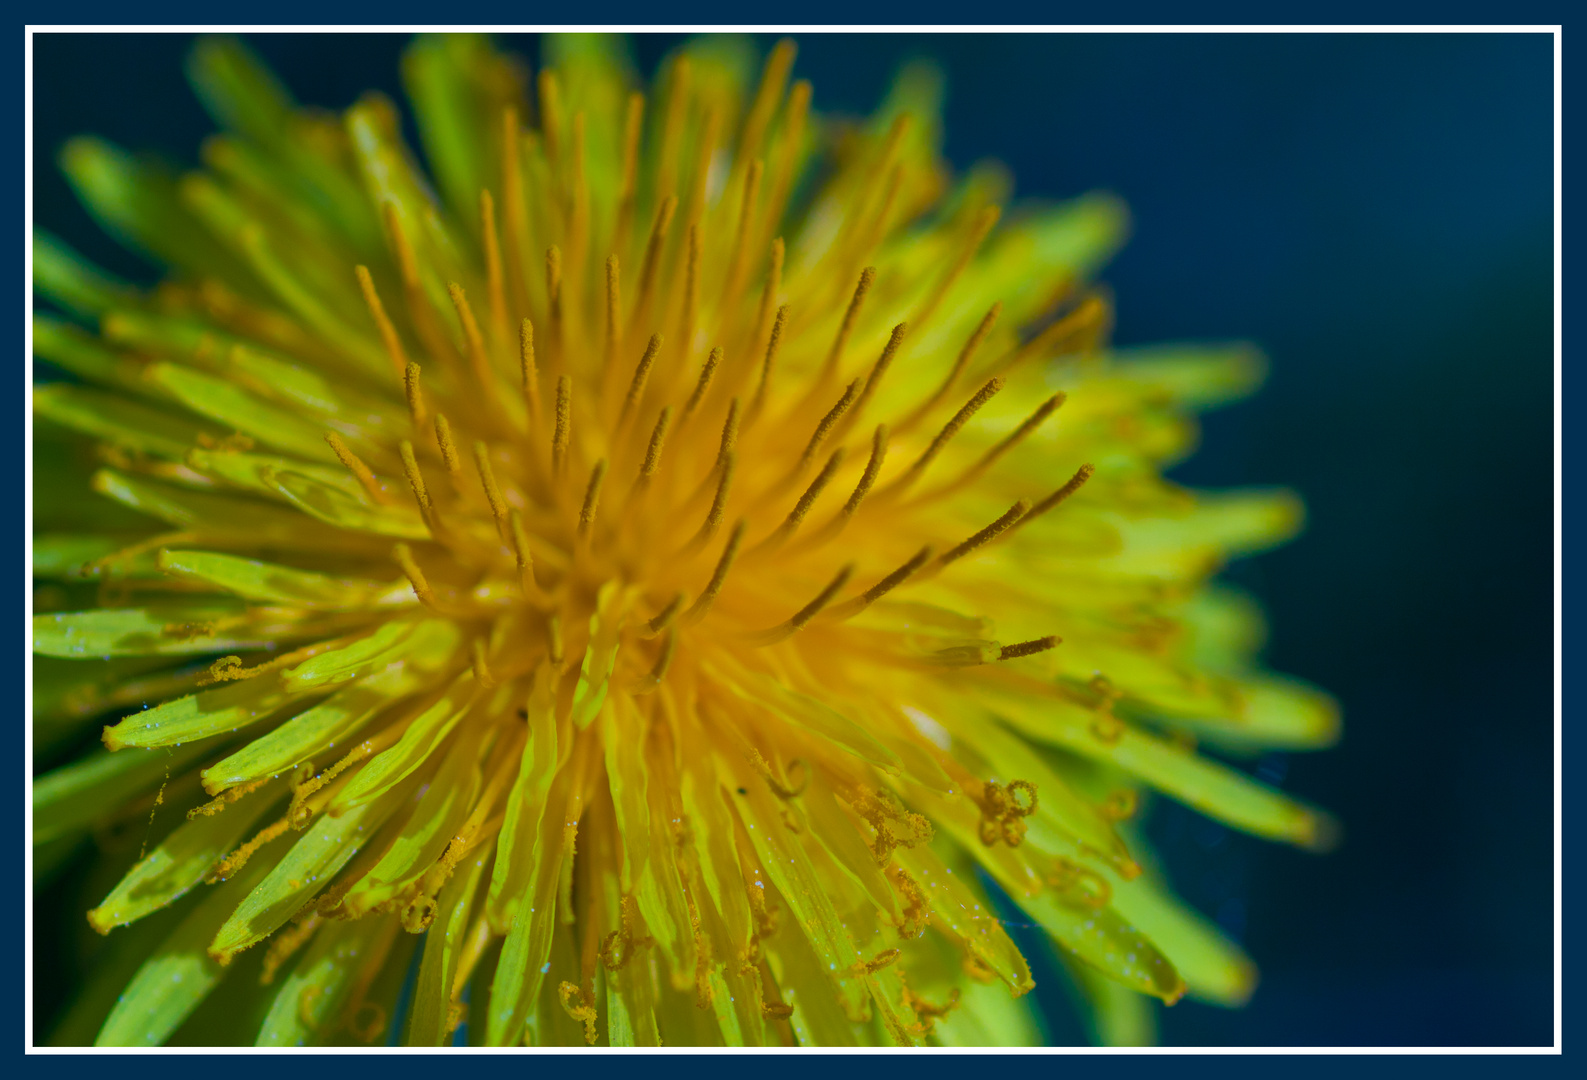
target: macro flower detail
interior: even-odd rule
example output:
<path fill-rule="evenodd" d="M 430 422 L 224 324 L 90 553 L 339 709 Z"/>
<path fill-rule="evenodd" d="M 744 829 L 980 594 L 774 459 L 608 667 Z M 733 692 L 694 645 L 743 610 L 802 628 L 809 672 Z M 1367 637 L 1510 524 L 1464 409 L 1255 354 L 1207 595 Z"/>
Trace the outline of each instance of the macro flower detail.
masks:
<path fill-rule="evenodd" d="M 41 232 L 34 239 L 35 288 L 71 318 L 35 317 L 34 352 L 71 376 L 36 386 L 35 746 L 65 748 L 106 715 L 100 748 L 35 778 L 35 865 L 58 863 L 95 837 L 106 881 L 87 922 L 107 937 L 55 1039 L 65 1042 L 451 1045 L 1003 1045 L 1039 1042 L 1029 966 L 998 913 L 1008 903 L 1052 939 L 1111 1041 L 1148 1037 L 1147 998 L 1242 1002 L 1255 972 L 1238 948 L 1172 897 L 1131 819 L 1159 794 L 1260 836 L 1313 847 L 1327 842 L 1327 818 L 1202 752 L 1325 746 L 1337 721 L 1324 694 L 1256 667 L 1260 612 L 1213 577 L 1227 558 L 1283 540 L 1299 526 L 1299 504 L 1286 492 L 1189 493 L 1160 478 L 1195 438 L 1190 414 L 1251 390 L 1259 364 L 1245 349 L 1111 350 L 1109 300 L 1092 278 L 1123 235 L 1123 210 L 1104 196 L 1001 213 L 1009 181 L 992 165 L 956 179 L 938 157 L 937 81 L 911 68 L 867 123 L 821 117 L 785 41 L 759 70 L 736 39 L 697 40 L 671 56 L 647 94 L 609 39 L 553 36 L 536 77 L 474 36 L 420 37 L 403 62 L 429 175 L 403 141 L 396 106 L 371 94 L 337 117 L 301 109 L 238 43 L 208 40 L 195 49 L 189 75 L 224 132 L 203 147 L 204 170 L 175 179 L 94 138 L 68 145 L 63 167 L 103 227 L 170 268 L 147 294 L 111 279 Z"/>

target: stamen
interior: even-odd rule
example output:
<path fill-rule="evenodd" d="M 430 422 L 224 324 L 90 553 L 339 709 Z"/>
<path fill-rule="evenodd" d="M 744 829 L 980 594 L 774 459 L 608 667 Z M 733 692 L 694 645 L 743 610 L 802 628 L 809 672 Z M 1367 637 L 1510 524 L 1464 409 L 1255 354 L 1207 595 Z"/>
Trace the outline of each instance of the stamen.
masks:
<path fill-rule="evenodd" d="M 853 403 L 859 394 L 861 380 L 856 378 L 849 385 L 837 403 L 821 419 L 801 456 L 795 469 L 796 475 L 813 460 L 821 444 L 839 420 Z"/>
<path fill-rule="evenodd" d="M 507 106 L 503 112 L 501 155 L 506 264 L 515 306 L 526 302 L 528 290 L 524 280 L 522 238 L 527 236 L 527 214 L 523 199 L 521 180 L 521 152 L 518 113 L 514 106 Z"/>
<path fill-rule="evenodd" d="M 1096 471 L 1094 465 L 1087 463 L 1080 466 L 1072 477 L 1061 487 L 1038 503 L 1018 522 L 1020 526 L 1055 507 L 1070 497 L 1084 485 Z"/>
<path fill-rule="evenodd" d="M 481 332 L 462 287 L 455 282 L 448 284 L 448 291 L 462 327 L 472 370 L 481 388 L 489 394 L 494 389 L 495 380 Z M 487 403 L 493 399 L 487 398 Z"/>
<path fill-rule="evenodd" d="M 759 381 L 751 409 L 751 416 L 758 416 L 763 404 L 780 344 L 782 333 L 786 320 L 788 305 L 783 305 L 778 308 L 761 369 Z"/>
<path fill-rule="evenodd" d="M 686 403 L 679 422 L 681 427 L 695 412 L 708 389 L 722 356 L 722 347 L 716 346 L 710 353 L 703 367 L 695 389 Z"/>
<path fill-rule="evenodd" d="M 748 636 L 748 643 L 758 647 L 763 647 L 783 640 L 800 630 L 819 614 L 846 585 L 853 574 L 855 566 L 852 562 L 844 566 L 813 600 L 783 623 L 764 631 Z"/>
<path fill-rule="evenodd" d="M 562 344 L 562 258 L 560 249 L 554 245 L 547 249 L 546 263 L 547 294 L 554 348 L 559 352 Z"/>
<path fill-rule="evenodd" d="M 853 416 L 858 417 L 874 393 L 877 387 L 889 368 L 908 329 L 908 323 L 899 323 L 893 329 L 881 355 L 873 366 L 853 410 Z"/>
<path fill-rule="evenodd" d="M 367 465 L 348 448 L 340 436 L 334 432 L 328 432 L 324 436 L 325 440 L 341 462 L 354 476 L 377 505 L 389 505 L 392 501 Z"/>
<path fill-rule="evenodd" d="M 889 437 L 889 430 L 886 424 L 877 427 L 873 435 L 873 444 L 871 454 L 861 478 L 850 498 L 843 508 L 844 518 L 852 517 L 874 483 L 886 455 Z"/>
<path fill-rule="evenodd" d="M 756 322 L 750 340 L 750 349 L 756 348 L 765 332 L 780 290 L 785 253 L 785 244 L 780 236 L 772 241 L 770 265 L 760 305 L 757 310 Z"/>
<path fill-rule="evenodd" d="M 403 464 L 405 476 L 415 496 L 422 517 L 433 536 L 440 532 L 440 523 L 431 500 L 414 453 L 412 443 L 402 439 L 399 443 L 399 453 Z"/>
<path fill-rule="evenodd" d="M 760 83 L 746 118 L 738 149 L 739 159 L 757 154 L 778 102 L 782 95 L 795 58 L 797 47 L 793 41 L 785 38 L 779 41 L 768 56 L 764 66 Z"/>
<path fill-rule="evenodd" d="M 875 268 L 869 266 L 862 269 L 857 285 L 825 362 L 820 380 L 824 382 L 838 371 L 841 365 L 842 352 L 851 333 L 864 300 L 874 280 L 876 273 Z"/>
<path fill-rule="evenodd" d="M 1030 509 L 1030 504 L 1024 499 L 1018 501 L 1006 512 L 993 522 L 938 558 L 932 569 L 939 570 L 979 548 L 1008 530 L 1024 517 Z"/>
<path fill-rule="evenodd" d="M 647 631 L 644 636 L 653 637 L 659 634 L 667 628 L 682 609 L 686 597 L 684 593 L 680 591 L 654 617 L 647 621 L 646 625 Z"/>
<path fill-rule="evenodd" d="M 947 443 L 981 407 L 1001 390 L 1003 383 L 1001 379 L 994 377 L 985 384 L 947 423 L 912 465 L 887 489 L 886 494 L 900 493 L 919 478 Z"/>
<path fill-rule="evenodd" d="M 638 404 L 663 339 L 660 334 L 653 334 L 636 368 L 620 411 L 618 419 L 618 428 L 620 431 L 632 411 Z"/>
<path fill-rule="evenodd" d="M 752 550 L 751 554 L 759 554 L 778 546 L 792 536 L 797 530 L 816 500 L 837 472 L 845 456 L 845 450 L 840 446 L 829 457 L 826 463 L 800 497 L 781 525 Z"/>
<path fill-rule="evenodd" d="M 947 491 L 958 489 L 986 471 L 1003 455 L 1036 430 L 1044 420 L 1065 402 L 1067 394 L 1059 391 L 1045 401 L 1017 428 L 1008 436 L 989 450 L 960 477 L 935 493 L 939 496 Z"/>
<path fill-rule="evenodd" d="M 996 206 L 988 206 L 981 211 L 971 228 L 967 241 L 958 258 L 938 284 L 913 321 L 918 325 L 924 325 L 949 290 L 968 265 L 982 243 L 1000 218 L 1001 210 Z"/>
<path fill-rule="evenodd" d="M 554 168 L 557 164 L 561 149 L 562 112 L 558 80 L 554 71 L 550 69 L 542 69 L 538 77 L 538 87 L 541 110 L 541 127 L 546 148 L 547 158 Z"/>
<path fill-rule="evenodd" d="M 538 372 L 535 359 L 533 326 L 531 320 L 526 317 L 520 323 L 520 357 L 522 388 L 531 423 L 537 421 L 540 414 L 540 406 Z"/>
<path fill-rule="evenodd" d="M 689 626 L 703 618 L 721 589 L 737 555 L 747 524 L 742 518 L 736 522 L 708 583 L 701 595 L 681 617 L 680 625 Z"/>
<path fill-rule="evenodd" d="M 670 423 L 672 412 L 672 406 L 668 405 L 661 410 L 651 436 L 640 471 L 640 483 L 647 483 L 655 473 Z"/>
<path fill-rule="evenodd" d="M 603 458 L 596 462 L 587 485 L 579 517 L 578 533 L 581 538 L 587 538 L 594 521 L 599 503 L 600 494 L 607 469 L 607 460 Z"/>
<path fill-rule="evenodd" d="M 725 280 L 721 307 L 728 308 L 738 293 L 748 256 L 751 229 L 764 168 L 763 162 L 757 158 L 751 162 L 746 173 L 738 225 L 729 261 L 729 268 Z"/>
<path fill-rule="evenodd" d="M 669 194 L 661 203 L 644 253 L 640 276 L 638 295 L 631 328 L 647 318 L 653 295 L 660 259 L 670 225 L 678 205 L 678 197 Z"/>
<path fill-rule="evenodd" d="M 496 227 L 494 201 L 488 188 L 480 191 L 480 205 L 483 245 L 487 274 L 488 295 L 493 332 L 498 343 L 506 339 L 508 330 L 507 304 L 501 254 Z"/>
<path fill-rule="evenodd" d="M 416 432 L 422 427 L 427 415 L 422 395 L 421 380 L 421 368 L 416 362 L 408 361 L 404 374 L 404 387 L 412 426 Z"/>
<path fill-rule="evenodd" d="M 384 222 L 390 235 L 404 288 L 405 305 L 421 342 L 433 356 L 446 359 L 456 357 L 455 349 L 437 324 L 435 312 L 423 289 L 416 255 L 402 226 L 395 204 L 387 200 L 382 207 Z"/>
<path fill-rule="evenodd" d="M 385 348 L 399 376 L 405 371 L 408 361 L 399 336 L 385 311 L 367 267 L 358 264 L 355 268 L 355 274 L 364 299 L 374 321 Z"/>
<path fill-rule="evenodd" d="M 566 459 L 569 444 L 571 417 L 571 377 L 565 374 L 558 377 L 552 450 L 553 475 L 560 476 Z"/>
<path fill-rule="evenodd" d="M 660 653 L 648 677 L 649 686 L 659 685 L 669 668 L 676 650 L 677 638 L 676 632 L 670 630 L 664 637 Z"/>
<path fill-rule="evenodd" d="M 719 460 L 718 481 L 712 503 L 705 521 L 695 535 L 681 550 L 680 554 L 691 554 L 708 543 L 719 526 L 723 516 L 735 468 L 736 454 L 732 449 L 726 449 Z"/>
<path fill-rule="evenodd" d="M 619 251 L 625 250 L 632 225 L 633 209 L 637 184 L 638 159 L 645 100 L 642 93 L 635 91 L 629 95 L 625 117 L 621 174 L 621 182 L 614 236 L 614 247 Z"/>
<path fill-rule="evenodd" d="M 841 621 L 857 615 L 883 596 L 906 581 L 928 563 L 934 553 L 934 549 L 928 545 L 923 547 L 907 561 L 859 596 L 832 609 L 827 614 L 828 619 Z"/>
<path fill-rule="evenodd" d="M 514 509 L 508 512 L 508 529 L 519 573 L 521 587 L 526 594 L 539 595 L 540 591 L 534 577 L 530 541 L 518 510 Z"/>
<path fill-rule="evenodd" d="M 952 367 L 938 390 L 909 417 L 899 425 L 899 430 L 905 430 L 921 420 L 950 392 L 953 386 L 968 365 L 974 353 L 996 322 L 1001 312 L 1001 302 L 996 302 L 988 311 L 959 353 Z"/>
<path fill-rule="evenodd" d="M 491 689 L 497 685 L 497 681 L 493 676 L 488 666 L 486 654 L 486 644 L 484 639 L 476 637 L 473 641 L 471 647 L 471 667 L 476 680 L 484 689 Z"/>
<path fill-rule="evenodd" d="M 1036 654 L 1052 649 L 1062 642 L 1062 638 L 1050 635 L 1045 637 L 1012 645 L 1002 647 L 998 659 L 1003 660 L 1008 660 Z"/>
<path fill-rule="evenodd" d="M 672 191 L 677 166 L 676 158 L 681 146 L 680 134 L 689 95 L 690 63 L 688 59 L 680 56 L 674 61 L 668 74 L 667 97 L 660 136 L 655 191 Z"/>
<path fill-rule="evenodd" d="M 1102 296 L 1092 294 L 1087 296 L 1070 312 L 1052 323 L 1024 345 L 1018 348 L 1004 364 L 1009 366 L 1032 357 L 1059 355 L 1071 344 L 1088 344 L 1107 330 L 1111 312 L 1110 306 Z"/>
<path fill-rule="evenodd" d="M 697 319 L 702 243 L 699 223 L 692 223 L 687 234 L 687 253 L 685 277 L 681 348 L 686 356 L 693 343 Z"/>
<path fill-rule="evenodd" d="M 606 263 L 606 277 L 605 364 L 602 385 L 607 383 L 614 368 L 621 345 L 620 263 L 615 253 L 608 256 Z"/>
<path fill-rule="evenodd" d="M 493 472 L 489 456 L 489 450 L 485 442 L 476 440 L 473 445 L 473 455 L 485 494 L 496 522 L 498 533 L 504 543 L 510 541 L 508 517 L 509 511 Z"/>
<path fill-rule="evenodd" d="M 735 396 L 730 402 L 723 429 L 718 455 L 715 464 L 716 468 L 722 466 L 734 449 L 739 428 L 739 399 Z"/>
<path fill-rule="evenodd" d="M 437 610 L 437 599 L 422 571 L 414 559 L 411 550 L 407 544 L 399 543 L 393 547 L 393 556 L 412 586 L 415 594 L 422 604 L 433 610 Z"/>
<path fill-rule="evenodd" d="M 434 429 L 442 458 L 449 475 L 455 483 L 460 478 L 462 470 L 461 461 L 452 437 L 449 423 L 443 414 L 436 413 Z"/>

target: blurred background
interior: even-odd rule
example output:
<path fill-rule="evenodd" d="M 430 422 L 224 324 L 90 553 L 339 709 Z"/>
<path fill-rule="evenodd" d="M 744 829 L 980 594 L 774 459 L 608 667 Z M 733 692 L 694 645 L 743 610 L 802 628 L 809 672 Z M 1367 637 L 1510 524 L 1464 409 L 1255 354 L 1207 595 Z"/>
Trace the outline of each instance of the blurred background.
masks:
<path fill-rule="evenodd" d="M 1244 837 L 1159 799 L 1148 823 L 1179 892 L 1242 943 L 1261 967 L 1262 983 L 1243 1011 L 1185 1002 L 1158 1013 L 1164 1043 L 1227 1045 L 1531 1045 L 1552 1043 L 1552 38 L 1543 34 L 807 35 L 794 74 L 814 81 L 816 109 L 860 115 L 875 107 L 901 63 L 930 57 L 946 74 L 946 155 L 957 168 L 994 156 L 1013 170 L 1017 197 L 1064 198 L 1108 188 L 1132 206 L 1134 237 L 1103 277 L 1118 295 L 1117 343 L 1249 339 L 1271 358 L 1270 380 L 1256 397 L 1207 417 L 1201 451 L 1171 475 L 1194 487 L 1287 484 L 1305 496 L 1311 523 L 1297 542 L 1230 567 L 1227 576 L 1263 597 L 1271 620 L 1268 663 L 1331 690 L 1343 704 L 1344 739 L 1324 754 L 1265 757 L 1250 767 L 1343 820 L 1344 844 L 1327 856 L 1310 855 Z M 186 35 L 34 36 L 34 220 L 101 265 L 135 280 L 153 281 L 155 268 L 106 241 L 76 202 L 53 163 L 64 139 L 86 132 L 190 166 L 210 125 L 181 77 Z M 340 109 L 369 87 L 399 98 L 400 35 L 248 36 L 303 102 Z M 53 901 L 73 884 L 70 870 L 35 903 L 39 1029 L 71 990 L 58 942 L 82 929 L 81 913 Z M 1053 1042 L 1084 1040 L 1060 978 L 1037 989 Z M 679 37 L 655 34 L 634 41 L 635 63 L 647 76 Z M 531 60 L 539 47 L 529 34 L 504 43 Z"/>

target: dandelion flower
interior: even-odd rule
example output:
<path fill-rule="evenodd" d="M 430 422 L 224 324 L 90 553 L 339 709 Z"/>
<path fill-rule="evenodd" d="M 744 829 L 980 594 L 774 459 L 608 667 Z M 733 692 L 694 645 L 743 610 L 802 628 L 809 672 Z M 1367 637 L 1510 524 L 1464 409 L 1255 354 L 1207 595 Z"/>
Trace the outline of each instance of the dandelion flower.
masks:
<path fill-rule="evenodd" d="M 1298 526 L 1299 505 L 1281 491 L 1193 495 L 1159 475 L 1193 440 L 1192 412 L 1249 391 L 1258 365 L 1244 350 L 1110 351 L 1108 301 L 1092 277 L 1121 237 L 1122 209 L 1102 196 L 999 218 L 1007 182 L 991 167 L 954 179 L 940 159 L 934 77 L 911 69 L 866 124 L 820 118 L 783 42 L 755 76 L 743 43 L 717 38 L 685 46 L 643 92 L 611 40 L 555 37 L 535 78 L 479 38 L 419 38 L 402 68 L 430 173 L 402 140 L 396 106 L 371 94 L 337 117 L 303 109 L 235 42 L 201 43 L 189 73 L 223 133 L 204 145 L 203 170 L 175 179 L 93 138 L 68 144 L 63 167 L 102 226 L 166 263 L 170 276 L 147 294 L 114 281 L 41 232 L 34 240 L 36 288 L 73 319 L 36 318 L 34 353 L 76 377 L 37 386 L 35 745 L 60 750 L 106 716 L 102 746 L 34 780 L 34 858 L 46 870 L 95 836 L 104 891 L 87 921 L 107 939 L 56 1039 L 108 1043 L 987 1045 L 1037 1042 L 1030 969 L 996 913 L 999 893 L 1048 935 L 1116 1040 L 1142 1033 L 1145 998 L 1242 1001 L 1255 976 L 1241 951 L 1172 897 L 1128 821 L 1146 796 L 1165 795 L 1246 832 L 1307 846 L 1322 841 L 1326 819 L 1197 750 L 1321 746 L 1336 726 L 1325 696 L 1254 665 L 1260 618 L 1248 600 L 1209 581 L 1226 558 L 1282 540 Z"/>

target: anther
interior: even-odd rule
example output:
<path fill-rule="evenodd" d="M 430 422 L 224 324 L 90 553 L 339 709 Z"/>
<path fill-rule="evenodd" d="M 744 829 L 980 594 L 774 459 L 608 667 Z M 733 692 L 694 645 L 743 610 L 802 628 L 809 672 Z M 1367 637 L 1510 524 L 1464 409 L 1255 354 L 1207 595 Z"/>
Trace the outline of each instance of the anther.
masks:
<path fill-rule="evenodd" d="M 618 423 L 620 428 L 637 405 L 644 391 L 646 383 L 663 339 L 660 334 L 652 334 L 645 350 L 635 370 L 619 414 Z"/>
<path fill-rule="evenodd" d="M 572 384 L 570 376 L 565 374 L 558 377 L 556 392 L 555 419 L 552 447 L 552 460 L 553 474 L 560 476 L 564 466 L 569 444 L 571 417 L 571 400 Z"/>
<path fill-rule="evenodd" d="M 1041 403 L 1034 412 L 1011 433 L 988 451 L 962 475 L 943 490 L 957 489 L 985 472 L 1003 455 L 1030 435 L 1055 411 L 1065 402 L 1067 394 L 1058 392 Z"/>
<path fill-rule="evenodd" d="M 888 494 L 900 493 L 922 475 L 926 469 L 947 443 L 974 415 L 983 405 L 999 392 L 1003 385 L 1002 379 L 993 377 L 947 422 L 938 434 L 912 465 L 886 490 Z"/>
<path fill-rule="evenodd" d="M 678 205 L 678 197 L 669 194 L 662 202 L 658 210 L 646 248 L 641 266 L 638 294 L 632 320 L 636 324 L 647 315 L 652 299 L 660 259 L 670 225 Z"/>
<path fill-rule="evenodd" d="M 735 396 L 730 402 L 724 425 L 717 458 L 715 464 L 719 467 L 723 465 L 734 449 L 739 427 L 739 399 Z"/>
<path fill-rule="evenodd" d="M 659 685 L 669 668 L 676 650 L 677 638 L 676 632 L 669 630 L 663 639 L 659 655 L 648 676 L 648 684 L 652 686 Z"/>
<path fill-rule="evenodd" d="M 682 328 L 680 347 L 685 354 L 692 348 L 697 320 L 699 286 L 702 255 L 702 239 L 698 222 L 690 224 L 687 235 Z"/>
<path fill-rule="evenodd" d="M 818 424 L 799 460 L 796 472 L 800 471 L 813 460 L 821 444 L 844 414 L 852 405 L 859 394 L 861 379 L 855 379 L 849 385 L 837 403 L 826 413 Z"/>
<path fill-rule="evenodd" d="M 929 545 L 923 547 L 908 560 L 859 596 L 830 610 L 826 617 L 831 620 L 842 620 L 851 618 L 863 611 L 877 600 L 905 582 L 929 562 L 934 554 L 934 549 Z"/>
<path fill-rule="evenodd" d="M 604 458 L 596 462 L 592 470 L 585 492 L 579 516 L 578 533 L 581 538 L 587 538 L 594 521 L 598 509 L 600 494 L 607 469 L 607 462 Z"/>
<path fill-rule="evenodd" d="M 777 310 L 771 333 L 764 356 L 758 385 L 751 409 L 751 415 L 758 415 L 763 404 L 779 348 L 788 309 L 787 305 L 782 305 Z"/>
<path fill-rule="evenodd" d="M 539 590 L 533 574 L 533 565 L 529 538 L 523 524 L 521 515 L 517 509 L 508 511 L 508 529 L 516 560 L 522 589 L 527 594 L 538 594 Z"/>
<path fill-rule="evenodd" d="M 622 339 L 620 284 L 620 266 L 618 257 L 615 253 L 608 256 L 605 269 L 606 296 L 605 343 L 605 370 L 609 376 L 615 366 Z"/>
<path fill-rule="evenodd" d="M 858 417 L 875 392 L 894 359 L 908 328 L 908 323 L 899 323 L 893 328 L 888 341 L 868 376 L 861 392 L 851 411 L 852 417 Z"/>
<path fill-rule="evenodd" d="M 486 265 L 488 291 L 493 332 L 498 342 L 505 338 L 508 330 L 508 321 L 505 286 L 501 254 L 496 226 L 494 201 L 488 188 L 480 191 L 480 207 L 484 257 Z"/>
<path fill-rule="evenodd" d="M 782 624 L 764 631 L 748 636 L 749 643 L 758 646 L 766 646 L 783 640 L 802 629 L 824 609 L 847 584 L 854 572 L 855 564 L 849 563 L 842 567 L 830 582 L 818 593 L 816 597 Z"/>
<path fill-rule="evenodd" d="M 388 505 L 392 500 L 366 464 L 349 448 L 336 432 L 326 432 L 324 439 L 342 463 L 353 475 L 377 505 Z"/>
<path fill-rule="evenodd" d="M 448 292 L 458 316 L 463 331 L 471 366 L 482 390 L 489 392 L 493 389 L 494 379 L 482 334 L 462 287 L 455 282 L 448 284 Z"/>
<path fill-rule="evenodd" d="M 972 225 L 966 243 L 957 259 L 940 281 L 913 321 L 919 325 L 923 325 L 967 266 L 1000 217 L 1002 211 L 996 206 L 988 206 L 981 211 Z"/>
<path fill-rule="evenodd" d="M 729 261 L 729 267 L 724 286 L 722 303 L 727 306 L 738 292 L 748 255 L 750 234 L 765 164 L 758 158 L 751 162 L 746 173 L 738 225 Z"/>
<path fill-rule="evenodd" d="M 404 373 L 404 388 L 408 405 L 411 425 L 416 432 L 421 428 L 427 416 L 422 394 L 420 365 L 410 360 L 406 365 Z"/>
<path fill-rule="evenodd" d="M 860 480 L 842 512 L 844 518 L 852 517 L 873 485 L 885 458 L 889 439 L 889 430 L 886 424 L 877 426 L 873 435 L 872 451 Z"/>
<path fill-rule="evenodd" d="M 829 457 L 822 469 L 803 492 L 793 508 L 779 527 L 756 546 L 751 554 L 761 554 L 774 549 L 792 536 L 797 530 L 824 489 L 830 482 L 840 467 L 845 456 L 845 450 L 840 446 Z"/>
<path fill-rule="evenodd" d="M 840 368 L 842 353 L 856 321 L 864 300 L 875 278 L 876 272 L 875 267 L 865 267 L 861 272 L 857 285 L 825 362 L 821 378 L 823 382 Z"/>
<path fill-rule="evenodd" d="M 731 449 L 726 449 L 719 461 L 718 479 L 712 503 L 705 521 L 695 535 L 681 550 L 680 554 L 691 554 L 708 543 L 714 535 L 723 517 L 735 469 L 736 453 Z"/>
<path fill-rule="evenodd" d="M 398 374 L 402 374 L 407 366 L 408 361 L 399 336 L 387 314 L 379 297 L 368 268 L 359 264 L 355 269 L 355 275 L 367 306 L 375 323 L 383 344 Z"/>
<path fill-rule="evenodd" d="M 433 610 L 437 608 L 437 599 L 422 571 L 414 559 L 408 544 L 400 543 L 393 547 L 393 556 L 407 578 L 420 602 Z"/>
<path fill-rule="evenodd" d="M 940 387 L 907 419 L 899 424 L 901 430 L 912 426 L 927 415 L 951 390 L 968 365 L 976 350 L 995 324 L 1001 312 L 1001 301 L 993 304 L 964 345 Z"/>
<path fill-rule="evenodd" d="M 399 453 L 403 464 L 405 476 L 413 492 L 422 517 L 433 534 L 439 532 L 439 520 L 432 503 L 414 453 L 412 443 L 402 439 L 399 443 Z"/>
<path fill-rule="evenodd" d="M 698 408 L 708 389 L 722 357 L 722 348 L 718 346 L 712 349 L 702 368 L 699 379 L 693 392 L 685 405 L 679 421 L 680 426 L 688 420 Z"/>
<path fill-rule="evenodd" d="M 770 321 L 777 297 L 781 289 L 781 281 L 785 256 L 785 243 L 781 237 L 776 237 L 772 243 L 769 269 L 750 342 L 750 349 L 757 347 Z"/>
<path fill-rule="evenodd" d="M 682 609 L 685 599 L 685 594 L 680 591 L 652 618 L 647 621 L 644 636 L 649 637 L 655 636 L 667 628 Z"/>
<path fill-rule="evenodd" d="M 522 388 L 531 423 L 537 422 L 540 413 L 539 385 L 534 346 L 534 332 L 531 320 L 525 316 L 520 323 L 520 361 Z"/>
<path fill-rule="evenodd" d="M 699 621 L 708 611 L 713 601 L 720 591 L 735 560 L 746 528 L 746 522 L 739 518 L 730 533 L 724 548 L 705 589 L 700 596 L 681 617 L 680 624 L 686 626 Z"/>
<path fill-rule="evenodd" d="M 490 689 L 497 685 L 497 681 L 490 671 L 487 660 L 485 639 L 476 637 L 473 641 L 471 647 L 471 666 L 475 679 L 483 688 Z"/>
<path fill-rule="evenodd" d="M 460 478 L 462 470 L 461 461 L 452 436 L 449 422 L 443 414 L 436 413 L 434 427 L 438 446 L 447 471 L 455 482 Z"/>
<path fill-rule="evenodd" d="M 1019 500 L 1006 512 L 993 522 L 938 558 L 933 566 L 933 570 L 938 570 L 983 546 L 1011 528 L 1028 514 L 1031 505 L 1025 500 Z"/>
<path fill-rule="evenodd" d="M 547 295 L 553 334 L 553 345 L 560 346 L 561 339 L 562 309 L 562 258 L 560 249 L 554 245 L 546 251 L 546 269 Z"/>
<path fill-rule="evenodd" d="M 647 483 L 655 473 L 670 424 L 673 406 L 667 405 L 661 410 L 649 441 L 640 471 L 640 483 Z"/>
<path fill-rule="evenodd" d="M 482 441 L 476 441 L 473 445 L 473 455 L 482 486 L 497 526 L 498 533 L 504 542 L 510 542 L 510 533 L 508 517 L 509 511 L 493 472 L 487 445 Z"/>
<path fill-rule="evenodd" d="M 998 659 L 1007 660 L 1033 655 L 1052 649 L 1061 643 L 1062 639 L 1057 636 L 1050 635 L 1044 637 L 1012 645 L 1001 647 Z"/>
<path fill-rule="evenodd" d="M 1088 463 L 1080 466 L 1070 479 L 1058 489 L 1031 508 L 1029 513 L 1023 516 L 1017 524 L 1021 526 L 1055 507 L 1066 500 L 1081 488 L 1095 472 L 1095 467 Z"/>

